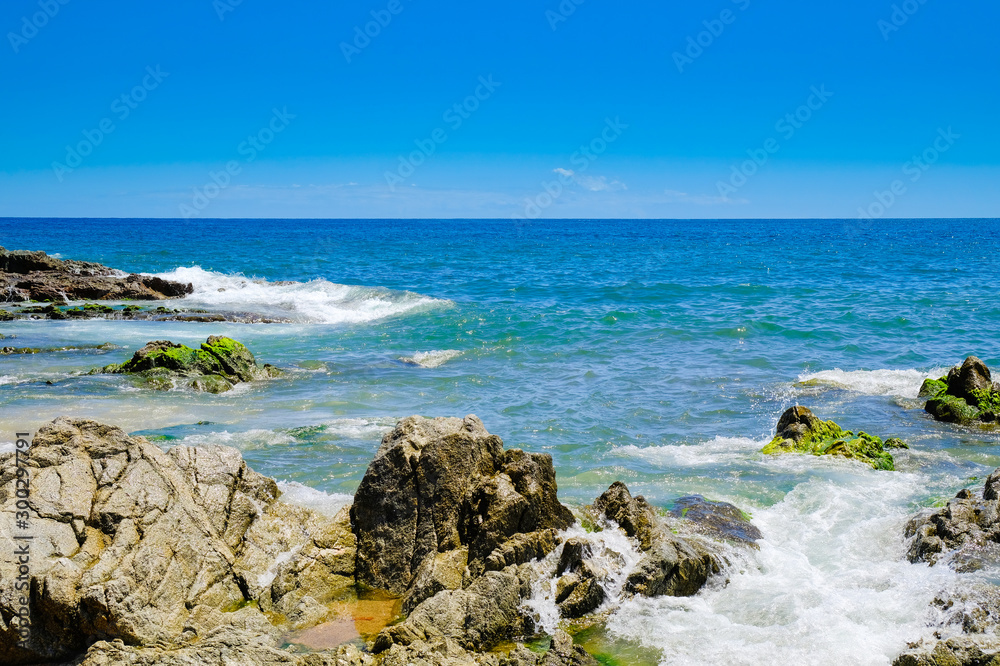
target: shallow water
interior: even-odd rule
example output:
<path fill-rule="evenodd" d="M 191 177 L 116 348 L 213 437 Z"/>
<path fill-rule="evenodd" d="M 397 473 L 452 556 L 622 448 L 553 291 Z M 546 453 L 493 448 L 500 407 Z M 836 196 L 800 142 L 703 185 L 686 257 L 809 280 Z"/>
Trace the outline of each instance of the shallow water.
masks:
<path fill-rule="evenodd" d="M 538 222 L 272 221 L 0 221 L 0 243 L 192 281 L 197 291 L 181 305 L 219 311 L 253 312 L 290 321 L 283 324 L 71 321 L 0 322 L 4 345 L 40 347 L 113 343 L 121 348 L 0 357 L 0 442 L 62 414 L 95 417 L 169 445 L 217 443 L 240 447 L 253 468 L 282 480 L 290 498 L 331 512 L 348 501 L 381 439 L 400 416 L 476 414 L 509 445 L 553 454 L 563 501 L 586 504 L 618 478 L 659 506 L 693 492 L 734 503 L 751 513 L 766 538 L 744 569 L 730 572 L 729 583 L 689 599 L 637 600 L 614 611 L 607 636 L 670 663 L 888 663 L 907 643 L 932 633 L 934 595 L 998 572 L 965 575 L 905 562 L 902 526 L 914 511 L 943 501 L 1000 465 L 1000 433 L 958 429 L 931 421 L 915 397 L 921 381 L 974 353 L 993 366 L 1000 365 L 1000 311 L 995 286 L 1000 267 L 1000 223 L 993 221 Z M 195 345 L 214 333 L 245 341 L 259 359 L 287 370 L 283 377 L 218 396 L 141 390 L 125 377 L 82 376 L 84 370 L 122 360 L 148 340 L 167 339 Z M 897 473 L 875 472 L 857 463 L 796 456 L 773 458 L 759 454 L 782 410 L 798 402 L 850 429 L 907 439 L 912 449 L 895 454 Z"/>

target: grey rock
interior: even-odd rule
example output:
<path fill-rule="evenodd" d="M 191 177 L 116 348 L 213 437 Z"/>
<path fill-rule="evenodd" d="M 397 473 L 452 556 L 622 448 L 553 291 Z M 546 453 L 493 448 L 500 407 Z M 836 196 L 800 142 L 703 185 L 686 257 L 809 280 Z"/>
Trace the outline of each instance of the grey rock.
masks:
<path fill-rule="evenodd" d="M 451 550 L 468 548 L 468 566 L 473 577 L 486 570 L 489 557 L 496 554 L 490 566 L 538 553 L 551 537 L 545 534 L 517 542 L 506 550 L 496 550 L 519 535 L 568 527 L 575 521 L 570 511 L 558 502 L 554 469 L 549 455 L 526 453 L 517 449 L 504 451 L 500 438 L 487 432 L 479 419 L 472 415 L 463 419 L 410 417 L 401 421 L 383 440 L 358 489 L 351 512 L 352 525 L 358 540 L 357 578 L 360 583 L 402 596 L 408 592 L 425 560 Z"/>

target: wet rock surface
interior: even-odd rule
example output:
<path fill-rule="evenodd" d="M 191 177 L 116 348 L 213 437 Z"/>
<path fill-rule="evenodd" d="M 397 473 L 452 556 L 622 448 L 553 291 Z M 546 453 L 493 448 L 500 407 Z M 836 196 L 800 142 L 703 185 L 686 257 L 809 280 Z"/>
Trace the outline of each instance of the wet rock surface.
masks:
<path fill-rule="evenodd" d="M 870 465 L 873 469 L 891 471 L 895 470 L 893 458 L 887 449 L 898 448 L 908 448 L 906 444 L 897 438 L 891 438 L 884 441 L 879 437 L 860 432 L 856 435 L 851 431 L 846 431 L 832 421 L 822 421 L 805 406 L 790 407 L 780 418 L 776 428 L 776 437 L 761 451 L 766 454 L 778 454 L 792 452 L 835 456 L 858 460 Z"/>
<path fill-rule="evenodd" d="M 943 558 L 949 558 L 953 567 L 961 571 L 977 570 L 985 563 L 1000 563 L 1000 468 L 988 477 L 981 491 L 962 490 L 942 508 L 925 510 L 912 518 L 906 526 L 905 536 L 913 539 L 908 550 L 908 557 L 912 563 L 923 561 L 933 565 Z"/>
<path fill-rule="evenodd" d="M 963 363 L 952 368 L 946 376 L 937 380 L 929 379 L 924 381 L 919 393 L 919 397 L 928 398 L 924 409 L 938 421 L 963 425 L 986 424 L 996 424 L 1000 418 L 1000 382 L 994 382 L 989 368 L 978 357 L 970 356 Z"/>
<path fill-rule="evenodd" d="M 193 285 L 164 280 L 158 277 L 133 274 L 125 275 L 120 271 L 92 262 L 62 260 L 48 255 L 43 252 L 21 251 L 9 251 L 0 247 L 0 292 L 6 302 L 38 301 L 62 304 L 70 300 L 160 300 L 180 297 L 193 292 Z"/>

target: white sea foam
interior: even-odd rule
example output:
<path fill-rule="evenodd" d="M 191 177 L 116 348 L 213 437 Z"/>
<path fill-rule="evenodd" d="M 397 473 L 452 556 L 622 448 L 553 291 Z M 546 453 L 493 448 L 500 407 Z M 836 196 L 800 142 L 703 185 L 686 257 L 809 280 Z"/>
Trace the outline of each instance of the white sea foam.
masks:
<path fill-rule="evenodd" d="M 241 450 L 250 450 L 263 449 L 291 444 L 296 441 L 293 437 L 285 433 L 262 429 L 252 429 L 247 431 L 237 432 L 230 432 L 225 430 L 213 433 L 188 435 L 176 443 L 181 445 L 192 446 L 220 445 L 234 447 Z"/>
<path fill-rule="evenodd" d="M 369 418 L 347 418 L 331 420 L 323 424 L 327 434 L 347 439 L 368 440 L 379 440 L 394 428 L 398 421 L 396 417 L 371 417 Z"/>
<path fill-rule="evenodd" d="M 593 546 L 589 559 L 596 565 L 594 570 L 607 572 L 606 576 L 598 580 L 605 593 L 606 602 L 597 612 L 611 609 L 616 605 L 628 576 L 642 557 L 635 540 L 629 538 L 613 523 L 607 523 L 601 532 L 588 533 L 578 524 L 561 533 L 563 545 L 567 539 L 575 537 L 585 538 Z M 532 595 L 523 605 L 535 617 L 539 628 L 548 633 L 554 633 L 560 623 L 560 614 L 556 601 L 557 567 L 564 546 L 560 546 L 534 566 L 541 574 L 532 586 Z"/>
<path fill-rule="evenodd" d="M 281 500 L 293 504 L 305 507 L 327 516 L 335 516 L 343 507 L 347 506 L 353 502 L 353 497 L 347 494 L 335 493 L 329 494 L 294 481 L 278 481 L 278 486 L 282 493 Z"/>
<path fill-rule="evenodd" d="M 620 455 L 645 461 L 666 468 L 729 463 L 745 459 L 748 455 L 758 452 L 770 440 L 758 440 L 742 437 L 718 437 L 698 444 L 653 446 L 645 447 L 630 445 L 616 447 L 612 450 Z"/>
<path fill-rule="evenodd" d="M 935 613 L 930 604 L 937 594 L 962 584 L 959 575 L 947 567 L 908 563 L 902 531 L 914 498 L 921 496 L 925 478 L 912 474 L 876 472 L 858 467 L 833 479 L 817 477 L 799 485 L 775 506 L 754 510 L 754 522 L 765 535 L 751 565 L 727 573 L 728 585 L 706 589 L 691 598 L 637 598 L 624 602 L 608 621 L 611 634 L 662 651 L 662 663 L 694 665 L 725 664 L 887 664 L 911 642 L 930 635 L 935 629 Z"/>
<path fill-rule="evenodd" d="M 947 373 L 948 368 L 935 368 L 928 372 L 913 370 L 865 370 L 847 371 L 836 369 L 807 374 L 799 376 L 799 385 L 808 382 L 812 385 L 818 384 L 840 389 L 844 389 L 867 395 L 879 395 L 896 396 L 904 398 L 916 398 L 923 381 L 928 378 L 938 378 Z"/>
<path fill-rule="evenodd" d="M 215 311 L 250 312 L 264 316 L 301 322 L 313 322 L 333 324 L 369 322 L 425 308 L 444 305 L 450 302 L 405 291 L 395 291 L 384 288 L 338 284 L 320 279 L 304 282 L 280 283 L 209 271 L 195 266 L 178 268 L 168 272 L 157 274 L 160 278 L 193 284 L 194 292 L 183 299 L 184 306 Z"/>
<path fill-rule="evenodd" d="M 434 350 L 426 352 L 416 352 L 410 357 L 401 357 L 398 359 L 404 363 L 425 368 L 435 368 L 440 366 L 448 361 L 461 355 L 463 353 L 458 350 Z"/>

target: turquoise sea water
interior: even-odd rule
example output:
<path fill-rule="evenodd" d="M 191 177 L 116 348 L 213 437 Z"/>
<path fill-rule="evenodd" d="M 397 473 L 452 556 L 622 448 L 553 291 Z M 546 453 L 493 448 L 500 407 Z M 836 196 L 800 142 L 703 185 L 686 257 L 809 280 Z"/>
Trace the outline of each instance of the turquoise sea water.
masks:
<path fill-rule="evenodd" d="M 1000 367 L 1000 221 L 977 221 L 291 221 L 0 220 L 0 246 L 35 250 L 193 282 L 197 291 L 180 304 L 216 311 L 254 312 L 291 320 L 281 325 L 81 321 L 0 322 L 0 331 L 20 346 L 114 343 L 121 349 L 0 357 L 0 442 L 63 414 L 89 416 L 155 438 L 163 444 L 221 443 L 240 447 L 254 468 L 284 481 L 292 496 L 315 505 L 341 503 L 354 491 L 383 434 L 401 417 L 476 414 L 510 446 L 552 453 L 564 502 L 586 504 L 618 478 L 659 506 L 690 492 L 730 501 L 751 512 L 765 535 L 761 550 L 724 586 L 687 600 L 632 601 L 615 611 L 608 629 L 620 640 L 650 647 L 668 663 L 791 663 L 886 663 L 909 642 L 933 632 L 930 602 L 939 591 L 994 577 L 992 570 L 967 575 L 905 562 L 902 526 L 912 512 L 943 500 L 1000 465 L 1000 433 L 957 429 L 929 419 L 915 395 L 921 382 L 972 354 Z M 260 360 L 288 370 L 283 378 L 220 395 L 137 390 L 125 377 L 82 376 L 84 370 L 124 359 L 150 339 L 197 343 L 216 333 L 243 340 Z M 895 456 L 898 472 L 875 472 L 857 463 L 798 456 L 771 458 L 759 454 L 783 409 L 799 403 L 847 428 L 907 439 L 912 448 Z"/>

